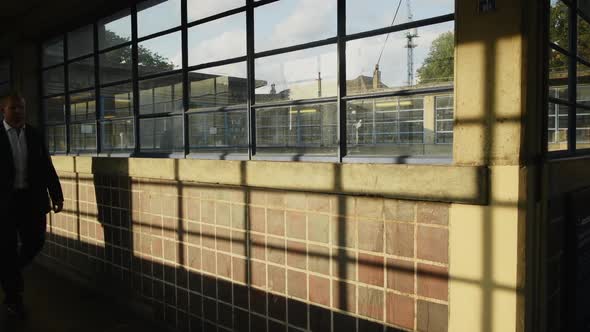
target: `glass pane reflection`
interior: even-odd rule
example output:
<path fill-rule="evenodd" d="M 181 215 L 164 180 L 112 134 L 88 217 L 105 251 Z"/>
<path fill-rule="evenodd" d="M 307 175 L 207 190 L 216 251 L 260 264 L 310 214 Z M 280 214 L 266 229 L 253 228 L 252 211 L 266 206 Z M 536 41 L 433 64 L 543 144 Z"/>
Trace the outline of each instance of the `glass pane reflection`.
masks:
<path fill-rule="evenodd" d="M 94 40 L 93 25 L 87 25 L 77 30 L 67 33 L 68 41 L 68 59 L 72 59 L 92 53 L 94 49 L 94 45 L 93 40 Z"/>
<path fill-rule="evenodd" d="M 299 51 L 256 59 L 255 64 L 256 82 L 256 103 L 284 101 L 336 96 L 337 92 L 337 58 L 335 45 L 329 45 L 320 47 Z"/>
<path fill-rule="evenodd" d="M 133 150 L 135 145 L 134 130 L 134 119 L 123 119 L 125 120 L 105 121 L 101 123 L 102 151 L 114 152 L 118 151 L 121 152 Z"/>
<path fill-rule="evenodd" d="M 255 51 L 257 52 L 300 44 L 328 38 L 336 36 L 337 26 L 337 12 L 336 8 L 337 4 L 337 0 L 283 0 L 268 4 L 255 8 L 255 17 L 254 21 L 255 29 Z"/>
<path fill-rule="evenodd" d="M 43 71 L 43 94 L 44 96 L 48 95 L 64 93 L 65 85 L 65 74 L 63 66 L 59 66 L 54 68 Z"/>
<path fill-rule="evenodd" d="M 68 67 L 69 71 L 69 91 L 87 88 L 91 87 L 95 85 L 94 64 L 94 59 L 95 58 L 91 57 L 71 63 Z"/>
<path fill-rule="evenodd" d="M 140 149 L 144 152 L 180 152 L 184 151 L 183 142 L 183 134 L 182 117 L 178 116 L 172 117 L 156 118 L 144 119 L 140 119 Z"/>
<path fill-rule="evenodd" d="M 122 44 L 131 41 L 131 21 L 130 10 L 126 10 L 99 21 L 98 24 L 98 42 L 100 50 Z"/>
<path fill-rule="evenodd" d="M 256 134 L 257 154 L 307 154 L 336 155 L 338 146 L 337 141 L 337 109 L 336 104 L 320 104 L 258 109 L 256 111 Z"/>
<path fill-rule="evenodd" d="M 427 87 L 446 86 L 450 85 L 454 78 L 454 43 L 453 22 L 423 27 L 418 30 L 407 31 L 389 34 L 389 39 L 386 34 L 374 37 L 347 42 L 347 61 L 347 94 L 356 94 L 389 91 L 410 87 Z M 412 76 L 408 75 L 407 32 L 420 36 L 420 41 L 414 49 Z M 383 53 L 380 58 L 382 49 Z"/>
<path fill-rule="evenodd" d="M 177 32 L 162 36 L 139 43 L 138 48 L 138 64 L 140 77 L 141 76 L 178 69 L 182 66 L 181 43 L 181 32 Z"/>
<path fill-rule="evenodd" d="M 43 109 L 45 117 L 47 123 L 65 123 L 65 96 L 56 96 L 58 97 L 53 97 L 43 100 Z"/>
<path fill-rule="evenodd" d="M 59 126 L 50 126 L 46 127 L 46 131 L 48 148 L 49 153 L 53 154 L 56 153 L 66 153 L 66 128 L 64 124 Z"/>
<path fill-rule="evenodd" d="M 96 151 L 96 123 L 83 123 L 81 124 L 72 124 L 70 127 L 70 136 L 71 152 L 92 152 Z"/>
<path fill-rule="evenodd" d="M 86 92 L 83 92 L 70 95 L 70 121 L 77 121 L 92 120 L 96 118 L 96 108 L 95 95 L 94 91 L 90 91 Z"/>
<path fill-rule="evenodd" d="M 131 80 L 132 76 L 132 57 L 131 46 L 128 46 L 120 48 L 104 53 L 100 54 L 99 59 L 100 83 L 105 84 L 118 81 Z"/>
<path fill-rule="evenodd" d="M 140 2 L 137 6 L 138 36 L 139 38 L 172 28 L 179 26 L 181 23 L 181 0 L 168 0 L 164 1 L 160 0 L 148 0 Z"/>
<path fill-rule="evenodd" d="M 248 122 L 246 110 L 235 110 L 233 111 L 223 111 L 195 113 L 189 115 L 189 128 L 191 152 L 202 152 L 221 151 L 239 153 L 247 153 L 248 149 Z"/>
<path fill-rule="evenodd" d="M 188 19 L 188 23 L 201 19 L 239 7 L 244 6 L 247 2 L 244 0 L 187 0 Z"/>
<path fill-rule="evenodd" d="M 246 64 L 242 62 L 233 64 L 189 72 L 190 90 L 190 95 L 189 110 L 198 110 L 210 108 L 217 108 L 247 103 L 247 85 Z"/>
<path fill-rule="evenodd" d="M 167 113 L 178 113 L 183 111 L 183 92 L 182 75 L 172 75 L 149 80 L 140 81 L 139 86 L 139 98 L 140 108 L 139 113 L 142 114 Z"/>
<path fill-rule="evenodd" d="M 110 118 L 132 116 L 133 114 L 133 89 L 131 84 L 123 84 L 105 88 L 101 88 L 102 109 L 101 118 L 109 119 Z"/>
<path fill-rule="evenodd" d="M 198 25 L 188 30 L 189 60 L 189 66 L 223 60 L 246 55 L 246 17 L 245 13 L 242 13 L 226 17 L 210 22 Z"/>
<path fill-rule="evenodd" d="M 361 32 L 406 23 L 410 20 L 410 14 L 414 21 L 450 14 L 454 13 L 455 0 L 412 0 L 411 5 L 411 11 L 409 11 L 407 0 L 402 2 L 386 0 L 371 0 L 369 6 L 367 1 L 363 0 L 346 0 L 346 29 L 348 34 Z M 397 10 L 399 4 L 399 11 Z"/>

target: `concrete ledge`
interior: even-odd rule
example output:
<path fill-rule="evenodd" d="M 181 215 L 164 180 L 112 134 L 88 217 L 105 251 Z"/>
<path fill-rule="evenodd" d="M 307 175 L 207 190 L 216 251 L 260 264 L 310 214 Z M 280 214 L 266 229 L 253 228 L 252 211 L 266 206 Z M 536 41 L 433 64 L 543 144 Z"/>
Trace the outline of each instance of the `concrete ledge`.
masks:
<path fill-rule="evenodd" d="M 549 197 L 553 197 L 580 189 L 590 187 L 590 156 L 583 156 L 585 157 L 570 158 L 566 159 L 552 160 L 546 163 L 546 174 L 549 185 Z"/>
<path fill-rule="evenodd" d="M 207 184 L 218 184 L 282 190 L 379 196 L 402 199 L 450 202 L 474 204 L 487 204 L 488 197 L 488 172 L 486 167 L 473 166 L 376 164 L 348 164 L 288 162 L 204 160 L 182 159 L 114 158 L 54 156 L 53 161 L 57 171 L 85 174 L 102 174 L 195 182 Z"/>

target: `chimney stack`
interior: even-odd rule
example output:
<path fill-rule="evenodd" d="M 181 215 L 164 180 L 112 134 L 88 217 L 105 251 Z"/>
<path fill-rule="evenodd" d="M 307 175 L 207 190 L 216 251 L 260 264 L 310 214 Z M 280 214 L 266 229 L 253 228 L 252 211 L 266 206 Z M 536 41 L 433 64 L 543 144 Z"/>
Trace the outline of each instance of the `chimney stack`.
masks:
<path fill-rule="evenodd" d="M 379 89 L 381 86 L 381 73 L 379 69 L 379 64 L 376 64 L 375 69 L 373 75 L 372 85 L 373 85 L 372 89 Z"/>

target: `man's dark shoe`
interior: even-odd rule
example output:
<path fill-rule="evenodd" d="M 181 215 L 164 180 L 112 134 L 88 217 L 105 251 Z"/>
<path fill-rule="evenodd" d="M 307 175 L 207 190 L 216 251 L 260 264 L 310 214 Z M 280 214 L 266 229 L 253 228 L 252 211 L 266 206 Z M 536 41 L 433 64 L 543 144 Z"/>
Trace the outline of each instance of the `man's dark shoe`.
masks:
<path fill-rule="evenodd" d="M 7 297 L 4 302 L 6 308 L 9 315 L 16 317 L 20 319 L 26 319 L 28 315 L 25 307 L 23 301 L 22 295 L 18 294 L 20 295 Z"/>

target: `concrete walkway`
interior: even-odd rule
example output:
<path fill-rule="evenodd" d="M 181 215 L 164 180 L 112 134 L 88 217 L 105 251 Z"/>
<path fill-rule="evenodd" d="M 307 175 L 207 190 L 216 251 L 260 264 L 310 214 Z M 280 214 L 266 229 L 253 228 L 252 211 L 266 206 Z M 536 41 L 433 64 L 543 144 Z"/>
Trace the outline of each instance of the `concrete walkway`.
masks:
<path fill-rule="evenodd" d="M 25 274 L 26 280 L 25 304 L 29 312 L 29 318 L 25 321 L 21 321 L 8 317 L 3 305 L 0 310 L 0 331 L 13 332 L 133 332 L 137 331 L 148 332 L 162 331 L 149 322 L 144 320 L 113 304 L 111 300 L 95 292 L 63 278 L 40 266 L 36 265 L 27 270 Z M 4 298 L 2 293 L 0 299 Z"/>

